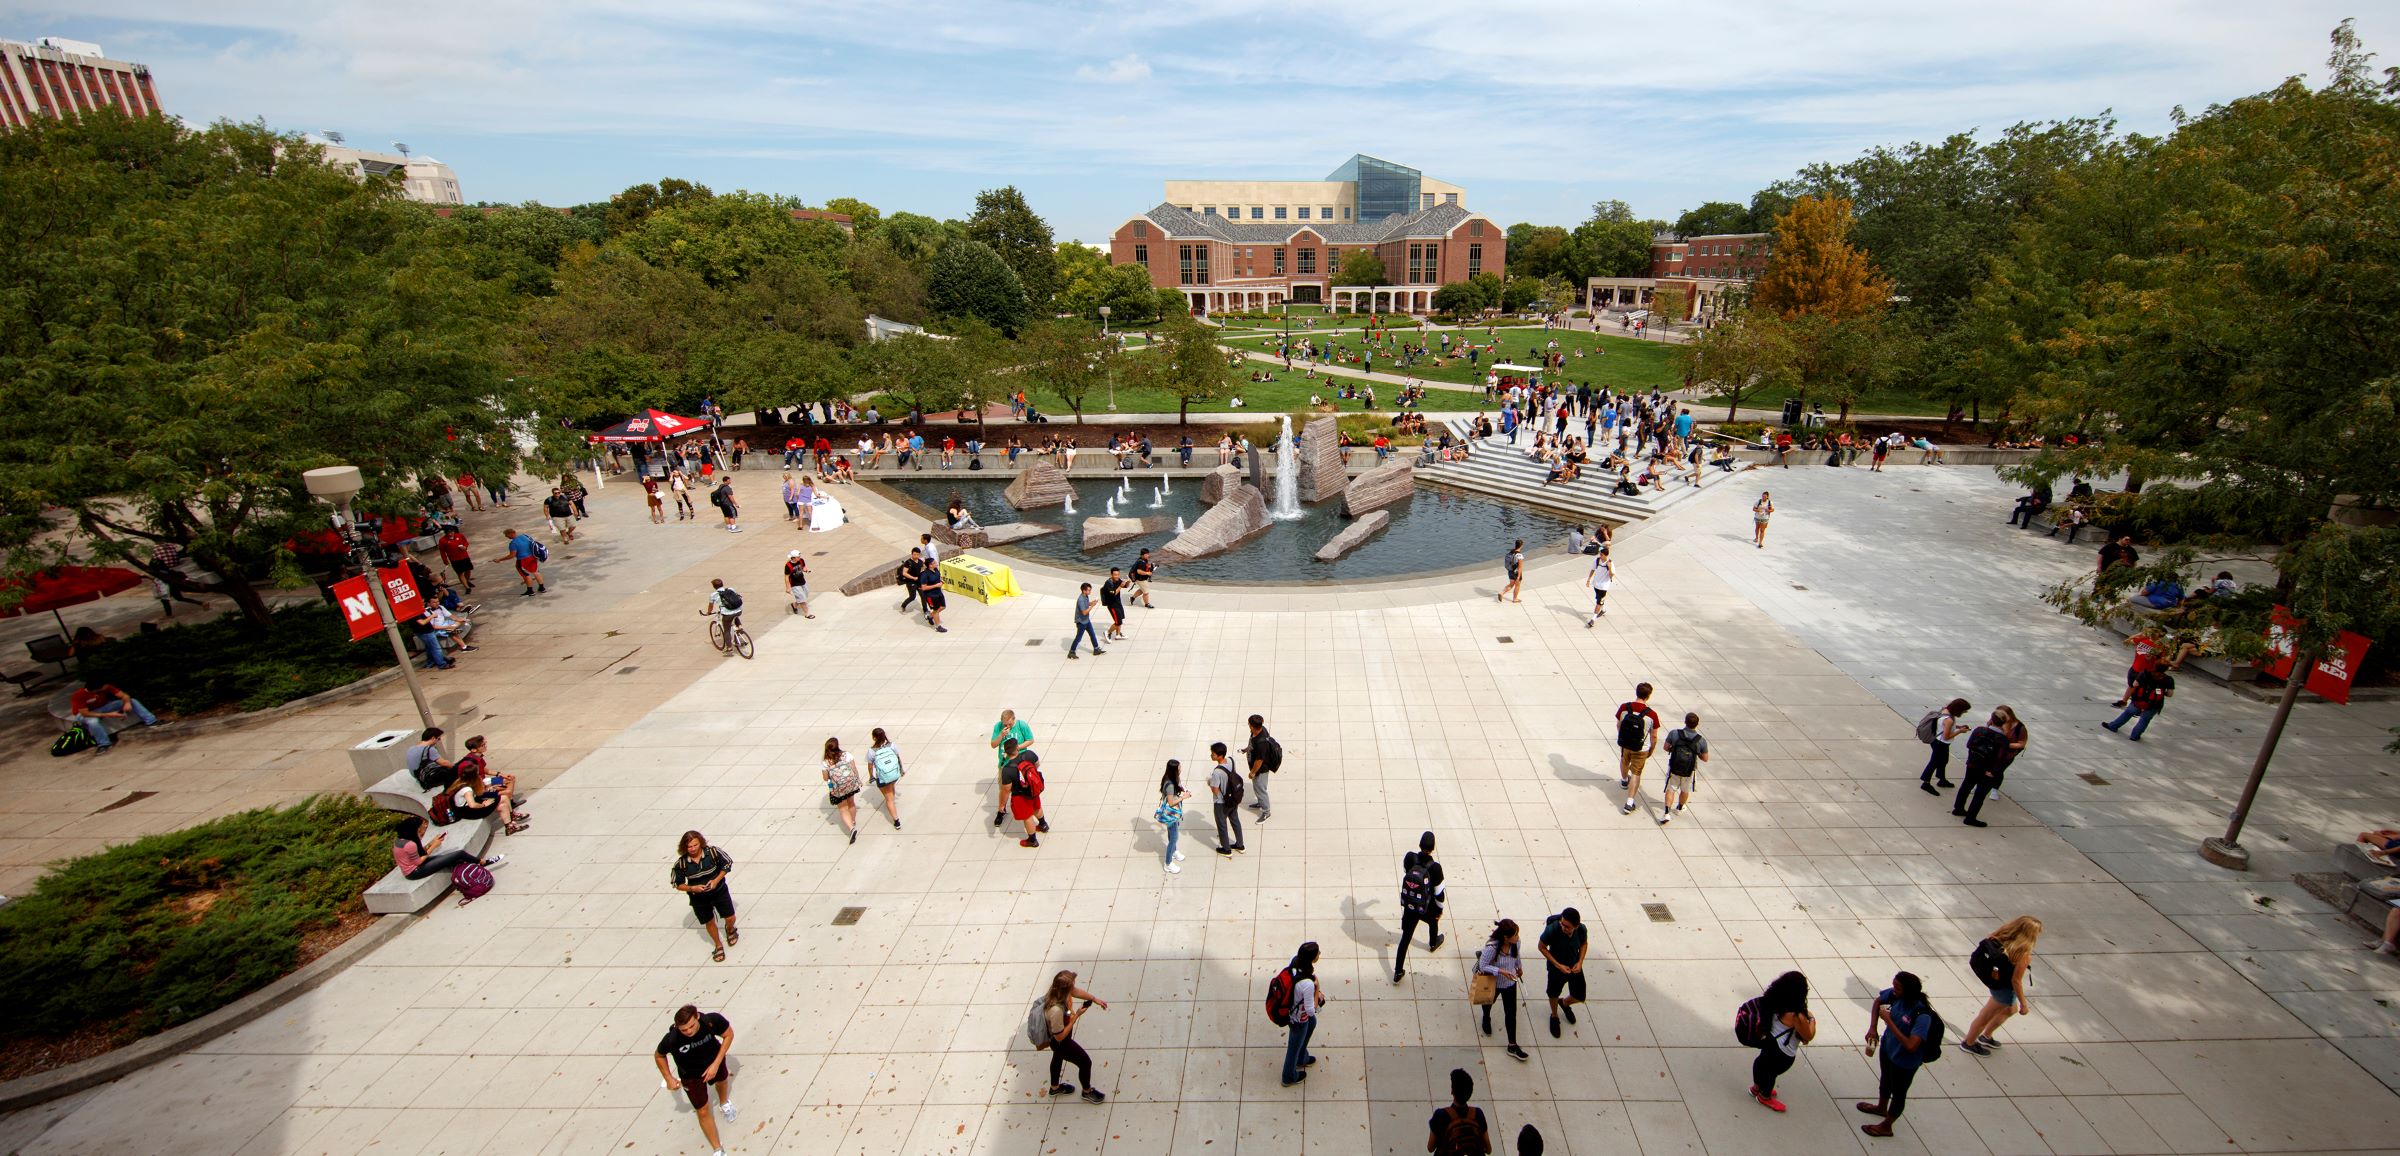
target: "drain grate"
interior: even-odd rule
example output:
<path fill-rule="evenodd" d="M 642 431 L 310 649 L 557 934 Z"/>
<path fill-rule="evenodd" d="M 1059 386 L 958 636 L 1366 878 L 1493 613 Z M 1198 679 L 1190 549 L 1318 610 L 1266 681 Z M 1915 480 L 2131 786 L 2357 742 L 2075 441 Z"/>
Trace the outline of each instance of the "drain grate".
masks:
<path fill-rule="evenodd" d="M 155 791 L 133 791 L 124 797 L 101 808 L 91 814 L 99 814 L 125 807 L 156 795 Z"/>
<path fill-rule="evenodd" d="M 1641 905 L 1650 921 L 1662 923 L 1675 921 L 1669 908 L 1665 903 L 1645 903 Z"/>
<path fill-rule="evenodd" d="M 1800 591 L 1807 591 L 1810 589 L 1808 586 L 1799 584 L 1791 584 L 1792 589 Z"/>
<path fill-rule="evenodd" d="M 2079 773 L 2078 777 L 2090 784 L 2096 786 L 2112 786 L 2111 781 L 2095 773 L 2089 772 Z"/>
<path fill-rule="evenodd" d="M 1039 647 L 1046 641 L 1043 639 L 1036 638 L 1027 640 L 1025 645 L 1028 647 Z"/>
<path fill-rule="evenodd" d="M 638 666 L 627 666 L 619 669 L 616 673 L 622 675 L 634 673 L 640 669 Z"/>
<path fill-rule="evenodd" d="M 1507 636 L 1496 636 L 1496 641 L 1501 644 L 1514 644 L 1513 636 Z"/>
<path fill-rule="evenodd" d="M 851 926 L 857 924 L 866 909 L 861 906 L 847 906 L 840 909 L 831 921 L 833 926 Z"/>

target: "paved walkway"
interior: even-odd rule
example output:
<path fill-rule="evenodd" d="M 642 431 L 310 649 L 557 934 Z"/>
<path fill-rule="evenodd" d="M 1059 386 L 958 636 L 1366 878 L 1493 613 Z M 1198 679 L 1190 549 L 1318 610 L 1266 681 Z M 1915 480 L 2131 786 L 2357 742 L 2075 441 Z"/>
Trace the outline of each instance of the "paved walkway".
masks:
<path fill-rule="evenodd" d="M 701 1152 L 698 1129 L 658 1086 L 648 1052 L 681 1002 L 725 1011 L 739 1032 L 734 1152 L 1417 1152 L 1449 1068 L 1468 1067 L 1502 1137 L 1535 1122 L 1558 1153 L 2370 1151 L 2400 1130 L 2393 966 L 2285 880 L 2320 848 L 2400 805 L 2380 749 L 2394 706 L 2301 706 L 2249 838 L 2259 870 L 2226 875 L 2189 852 L 2222 811 L 2269 708 L 2194 678 L 2138 747 L 2094 729 L 2123 652 L 2040 606 L 2030 591 L 2086 565 L 2086 556 L 2004 528 L 2007 489 L 1982 470 L 1748 472 L 1622 541 L 1623 577 L 1600 629 L 1585 630 L 1575 560 L 1542 558 L 1523 605 L 1494 604 L 1492 576 L 1280 596 L 1168 587 L 1105 657 L 1064 662 L 1066 576 L 1029 571 L 1027 596 L 990 607 L 958 600 L 947 636 L 931 634 L 881 594 L 829 601 L 812 623 L 761 616 L 755 662 L 707 660 L 652 710 L 554 695 L 527 708 L 595 746 L 545 786 L 493 897 L 431 916 L 323 989 L 189 1057 L 0 1124 L 0 1147 L 26 1153 Z M 1954 1053 L 1921 1076 L 1896 1140 L 1869 1143 L 1849 1102 L 1873 1094 L 1873 1068 L 1856 1047 L 1870 997 L 1900 967 L 1919 973 L 1954 1026 L 1981 1002 L 1962 961 L 1977 935 L 2023 911 L 2047 920 L 2026 1016 L 1990 1060 Z M 1467 954 L 1499 915 L 1528 923 L 1572 903 L 1593 923 L 1592 1002 L 1559 1040 L 1528 1014 L 1522 1065 L 1476 1031 L 1464 999 Z M 1163 876 L 1149 800 L 1165 756 L 1196 770 L 1251 710 L 1265 713 L 1290 755 L 1272 822 L 1250 822 L 1247 855 L 1219 862 L 1200 823 L 1187 824 L 1185 873 Z M 1951 693 L 2019 708 L 2035 740 L 1978 832 L 1915 790 L 1914 714 Z M 1657 682 L 1662 712 L 1700 711 L 1716 749 L 1691 812 L 1670 827 L 1616 811 L 1608 714 L 1638 678 Z M 1727 1026 L 1736 1003 L 1791 966 L 1811 975 L 1824 1032 L 1781 1086 L 1789 1115 L 1758 1109 Z M 1025 1002 L 1061 966 L 1113 1004 L 1085 1021 L 1107 1106 L 1040 1097 L 1044 1067 L 1020 1039 Z M 885 726 L 909 755 L 899 832 L 870 804 L 854 846 L 824 805 L 814 752 L 828 733 L 855 747 Z M 1053 835 L 1031 851 L 991 829 L 988 726 L 1003 705 L 1028 718 L 1050 774 Z M 746 939 L 720 966 L 663 879 L 675 834 L 695 826 L 733 852 Z M 1450 943 L 1391 984 L 1398 853 L 1433 828 L 1451 879 Z M 1257 1010 L 1265 978 L 1313 937 L 1330 994 L 1308 1084 L 1279 1088 L 1280 1035 Z M 1748 546 L 1748 503 L 1772 484 L 1781 510 L 1766 551 Z M 901 524 L 872 509 L 839 549 L 888 551 Z M 705 569 L 680 556 L 654 594 Z"/>

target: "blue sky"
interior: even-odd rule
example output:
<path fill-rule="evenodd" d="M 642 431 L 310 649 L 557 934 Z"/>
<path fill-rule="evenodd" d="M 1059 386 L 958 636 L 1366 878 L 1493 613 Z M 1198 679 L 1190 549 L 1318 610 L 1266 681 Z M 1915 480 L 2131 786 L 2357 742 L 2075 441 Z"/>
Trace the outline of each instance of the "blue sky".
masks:
<path fill-rule="evenodd" d="M 2321 68 L 2331 27 L 2354 13 L 2368 45 L 2400 61 L 2400 14 L 2383 4 L 2018 0 L 2014 3 L 1753 0 L 1616 6 L 1546 0 L 1419 2 L 890 0 L 836 5 L 807 0 L 505 0 L 351 3 L 323 0 L 82 0 L 73 9 L 0 0 L 0 38 L 62 35 L 150 65 L 165 106 L 192 121 L 262 118 L 278 130 L 342 132 L 356 146 L 401 141 L 453 165 L 469 199 L 579 203 L 664 175 L 821 201 L 841 195 L 936 216 L 964 216 L 977 189 L 1016 183 L 1062 238 L 1096 239 L 1159 199 L 1164 178 L 1318 179 L 1354 151 L 1381 155 L 1467 187 L 1467 204 L 1503 222 L 1575 223 L 1601 198 L 1624 199 L 1643 215 L 1669 218 L 1704 199 L 1737 199 L 1813 160 L 1846 158 L 1869 146 L 2112 109 L 2126 129 L 2164 132 L 2173 106 L 2196 110 Z"/>

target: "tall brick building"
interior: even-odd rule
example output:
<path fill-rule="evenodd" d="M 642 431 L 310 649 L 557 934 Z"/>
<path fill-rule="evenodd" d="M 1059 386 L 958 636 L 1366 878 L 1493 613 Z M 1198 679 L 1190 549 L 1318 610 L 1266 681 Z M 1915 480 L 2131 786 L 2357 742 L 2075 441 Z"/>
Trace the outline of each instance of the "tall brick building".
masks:
<path fill-rule="evenodd" d="M 65 116 L 104 106 L 115 107 L 130 115 L 163 115 L 146 65 L 108 59 L 98 45 L 46 36 L 33 43 L 0 40 L 0 131 L 26 126 L 38 118 Z"/>
<path fill-rule="evenodd" d="M 1388 162 L 1356 156 L 1322 182 L 1167 182 L 1168 201 L 1124 223 L 1110 236 L 1111 263 L 1146 267 L 1154 286 L 1183 292 L 1195 313 L 1266 308 L 1289 302 L 1419 314 L 1430 310 L 1434 289 L 1487 271 L 1505 277 L 1505 230 L 1459 203 L 1465 191 Z M 1389 285 L 1337 287 L 1331 283 L 1345 253 L 1370 250 L 1382 261 Z"/>

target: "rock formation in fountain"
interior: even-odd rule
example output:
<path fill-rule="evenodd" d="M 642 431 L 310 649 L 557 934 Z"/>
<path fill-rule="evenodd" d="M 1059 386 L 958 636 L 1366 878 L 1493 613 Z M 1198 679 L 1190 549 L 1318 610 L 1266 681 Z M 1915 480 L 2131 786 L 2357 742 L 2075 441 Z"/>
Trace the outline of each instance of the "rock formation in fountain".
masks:
<path fill-rule="evenodd" d="M 1414 466 L 1404 461 L 1393 461 L 1364 473 L 1349 483 L 1343 494 L 1343 513 L 1345 517 L 1354 517 L 1405 501 L 1414 494 Z"/>
<path fill-rule="evenodd" d="M 1056 465 L 1043 463 L 1030 466 L 1009 483 L 1002 495 L 1011 507 L 1019 510 L 1059 505 L 1068 501 L 1072 491 L 1065 472 Z"/>
<path fill-rule="evenodd" d="M 1213 505 L 1223 500 L 1225 496 L 1243 483 L 1240 468 L 1232 463 L 1218 467 L 1203 478 L 1200 498 L 1204 505 Z"/>
<path fill-rule="evenodd" d="M 1346 452 L 1340 445 L 1338 423 L 1334 416 L 1326 416 L 1310 420 L 1305 428 L 1298 471 L 1299 501 L 1313 503 L 1341 493 L 1347 484 Z"/>
<path fill-rule="evenodd" d="M 1273 528 L 1264 497 L 1256 487 L 1242 485 L 1205 513 L 1184 532 L 1161 548 L 1154 557 L 1161 565 L 1207 557 L 1224 552 L 1259 537 Z"/>
<path fill-rule="evenodd" d="M 1314 554 L 1315 561 L 1331 562 L 1354 550 L 1387 527 L 1390 521 L 1389 512 L 1378 510 L 1359 518 L 1331 539 Z"/>
<path fill-rule="evenodd" d="M 1103 549 L 1139 537 L 1172 529 L 1176 519 L 1161 515 L 1141 517 L 1097 517 L 1086 519 L 1081 526 L 1081 550 L 1088 552 Z"/>

